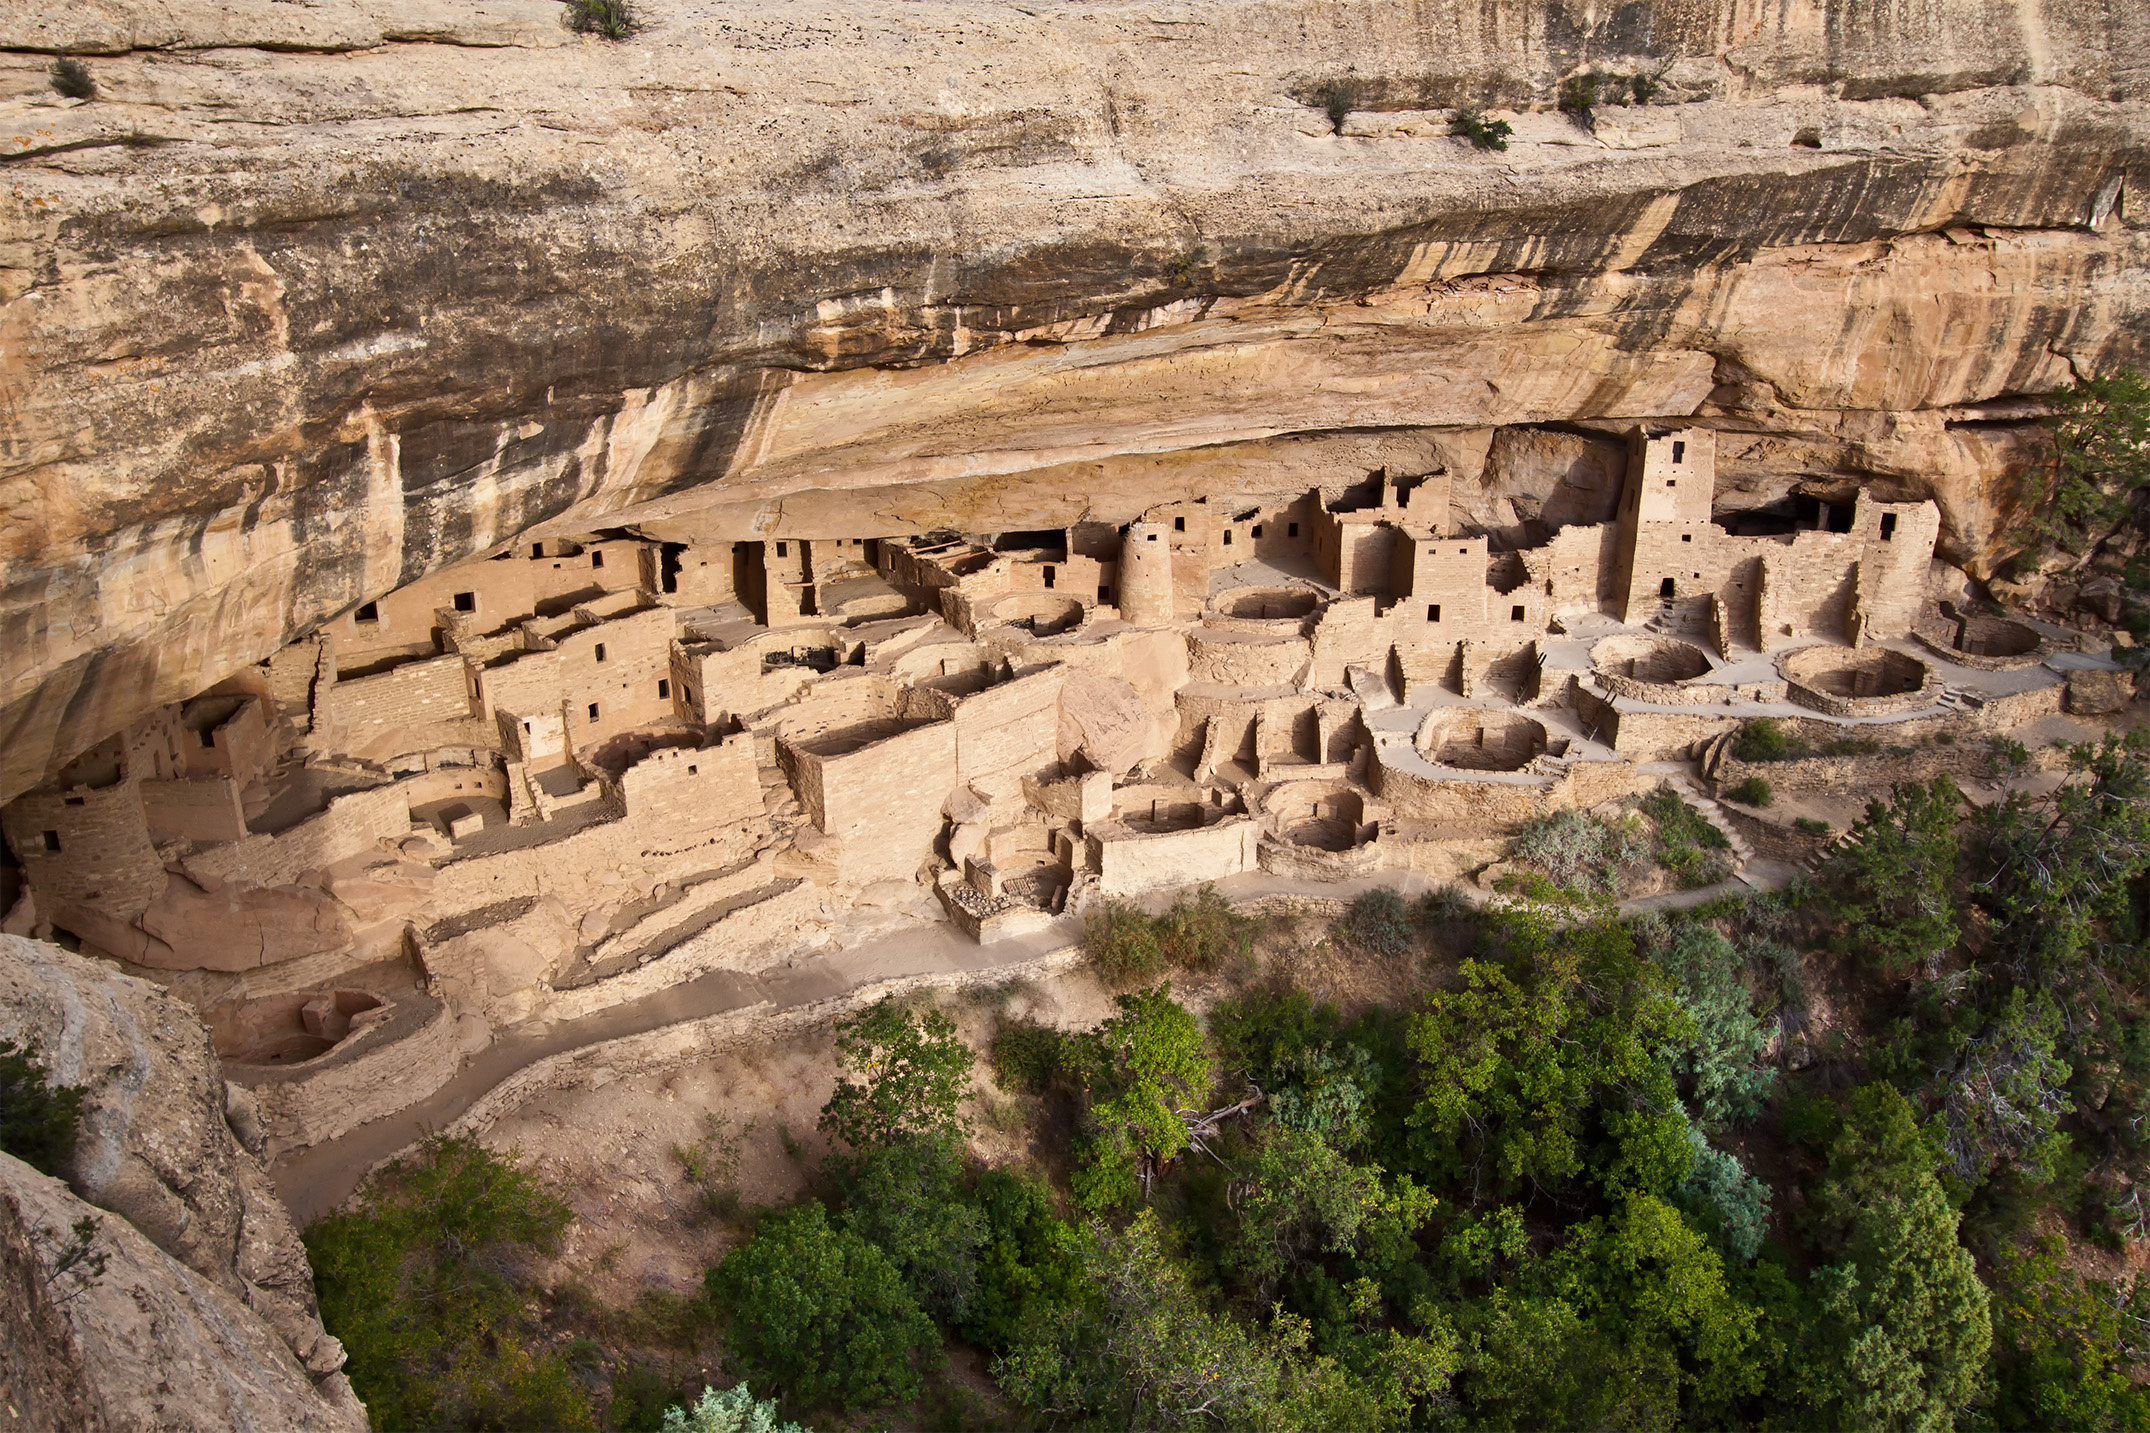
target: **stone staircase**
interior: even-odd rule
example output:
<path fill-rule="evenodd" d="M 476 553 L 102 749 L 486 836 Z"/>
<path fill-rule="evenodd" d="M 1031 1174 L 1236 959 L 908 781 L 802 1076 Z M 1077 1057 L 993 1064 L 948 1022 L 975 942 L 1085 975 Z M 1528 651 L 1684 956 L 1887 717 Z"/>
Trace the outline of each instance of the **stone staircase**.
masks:
<path fill-rule="evenodd" d="M 1665 782 L 1678 792 L 1683 800 L 1697 811 L 1708 824 L 1726 836 L 1733 858 L 1734 875 L 1744 869 L 1753 858 L 1753 850 L 1736 829 L 1729 816 L 1717 801 L 1700 790 L 1690 778 L 1683 774 L 1673 774 L 1665 776 Z"/>

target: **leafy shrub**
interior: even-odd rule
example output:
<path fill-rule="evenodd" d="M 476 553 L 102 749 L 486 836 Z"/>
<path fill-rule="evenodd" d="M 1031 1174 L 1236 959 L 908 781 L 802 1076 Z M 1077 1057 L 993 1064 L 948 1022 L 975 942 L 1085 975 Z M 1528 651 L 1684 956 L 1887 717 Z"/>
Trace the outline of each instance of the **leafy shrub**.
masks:
<path fill-rule="evenodd" d="M 1746 963 L 1732 943 L 1710 925 L 1684 922 L 1673 928 L 1669 942 L 1651 952 L 1651 959 L 1668 977 L 1676 1000 L 1693 1023 L 1677 1066 L 1689 1077 L 1692 1102 L 1703 1124 L 1713 1126 L 1754 1114 L 1774 1083 L 1774 1070 L 1758 1063 L 1769 1038 L 1768 1022 L 1755 1016 L 1750 995 L 1740 976 Z"/>
<path fill-rule="evenodd" d="M 763 1219 L 751 1240 L 709 1271 L 704 1281 L 712 1301 L 728 1315 L 728 1347 L 753 1383 L 780 1390 L 800 1407 L 838 1406 L 848 1411 L 909 1399 L 921 1388 L 920 1369 L 939 1348 L 940 1336 L 906 1289 L 897 1269 L 882 1251 L 853 1231 L 831 1227 L 820 1205 L 808 1203 Z"/>
<path fill-rule="evenodd" d="M 1316 1005 L 1305 992 L 1293 986 L 1279 985 L 1249 989 L 1223 998 L 1211 1009 L 1209 1020 L 1211 1041 L 1227 1071 L 1270 1089 L 1279 1083 L 1284 1063 L 1309 1049 L 1321 1047 L 1334 1038 L 1340 1028 L 1340 1016 L 1334 1005 Z"/>
<path fill-rule="evenodd" d="M 979 1251 L 979 1283 L 962 1330 L 966 1338 L 997 1352 L 1013 1346 L 1028 1330 L 1065 1321 L 1084 1293 L 1076 1230 L 1054 1215 L 1051 1193 L 1041 1182 L 1006 1170 L 987 1170 L 978 1177 L 972 1199 L 986 1221 L 986 1239 Z"/>
<path fill-rule="evenodd" d="M 1829 835 L 1834 828 L 1826 821 L 1809 817 L 1799 817 L 1794 820 L 1793 825 L 1800 832 L 1812 835 Z"/>
<path fill-rule="evenodd" d="M 960 1135 L 968 1129 L 959 1112 L 975 1055 L 957 1036 L 953 1022 L 938 1009 L 915 1013 L 887 999 L 837 1025 L 839 1054 L 845 1069 L 820 1116 L 819 1128 L 858 1149 L 915 1139 Z M 864 1084 L 851 1077 L 863 1073 Z"/>
<path fill-rule="evenodd" d="M 997 1029 L 989 1046 L 989 1061 L 1001 1086 L 1035 1095 L 1043 1094 L 1051 1085 L 1059 1070 L 1061 1048 L 1065 1037 L 1057 1029 L 1027 1021 L 1003 1021 Z"/>
<path fill-rule="evenodd" d="M 1832 739 L 1822 744 L 1816 754 L 1826 757 L 1843 757 L 1878 754 L 1885 749 L 1882 743 L 1875 738 L 1846 736 Z M 1901 747 L 1887 747 L 1890 754 L 1902 756 L 1910 754 L 1911 748 Z"/>
<path fill-rule="evenodd" d="M 1663 87 L 1661 76 L 1644 71 L 1639 71 L 1628 77 L 1634 104 L 1647 106 Z"/>
<path fill-rule="evenodd" d="M 840 1226 L 868 1240 L 886 1255 L 918 1305 L 941 1323 L 958 1323 L 967 1315 L 977 1281 L 978 1249 L 987 1235 L 980 1212 L 965 1201 L 957 1185 L 963 1170 L 962 1149 L 949 1139 L 923 1138 L 870 1148 L 854 1156 L 831 1161 L 827 1171 L 843 1205 Z"/>
<path fill-rule="evenodd" d="M 1699 1127 L 1689 1126 L 1695 1159 L 1692 1171 L 1674 1200 L 1713 1240 L 1723 1252 L 1740 1261 L 1751 1261 L 1758 1255 L 1766 1235 L 1771 1198 L 1768 1186 L 1748 1173 L 1736 1156 L 1708 1145 Z"/>
<path fill-rule="evenodd" d="M 1773 718 L 1755 718 L 1744 723 L 1732 746 L 1732 754 L 1738 760 L 1748 762 L 1762 762 L 1798 759 L 1809 754 L 1807 744 L 1784 730 Z"/>
<path fill-rule="evenodd" d="M 1660 864 L 1675 875 L 1683 889 L 1694 889 L 1721 881 L 1729 875 L 1731 867 L 1723 852 L 1729 849 L 1729 839 L 1667 784 L 1659 787 L 1641 802 L 1641 809 L 1657 824 L 1656 855 Z"/>
<path fill-rule="evenodd" d="M 1479 150 L 1504 151 L 1507 147 L 1507 139 L 1514 131 L 1508 122 L 1500 120 L 1487 120 L 1476 108 L 1466 108 L 1458 111 L 1452 122 L 1450 134 L 1468 139 Z"/>
<path fill-rule="evenodd" d="M 1206 972 L 1248 954 L 1263 923 L 1259 919 L 1238 914 L 1214 887 L 1206 884 L 1197 891 L 1181 894 L 1164 914 L 1152 917 L 1131 902 L 1108 898 L 1085 917 L 1084 947 L 1094 968 L 1109 987 L 1125 988 L 1153 981 L 1174 967 Z"/>
<path fill-rule="evenodd" d="M 1192 1013 L 1171 998 L 1169 985 L 1116 997 L 1121 1013 L 1097 1027 L 1069 1049 L 1088 1107 L 1073 1188 L 1078 1203 L 1095 1212 L 1132 1202 L 1146 1185 L 1147 1177 L 1188 1146 L 1187 1130 L 1179 1111 L 1208 1093 L 1213 1071 L 1201 1029 Z"/>
<path fill-rule="evenodd" d="M 52 89 L 65 98 L 87 100 L 94 97 L 96 87 L 91 73 L 81 60 L 68 56 L 60 56 L 50 67 L 49 82 Z"/>
<path fill-rule="evenodd" d="M 705 1116 L 703 1134 L 690 1145 L 673 1145 L 672 1156 L 681 1166 L 686 1181 L 696 1194 L 695 1214 L 731 1218 L 739 1212 L 740 1198 L 735 1182 L 743 1135 L 753 1132 L 752 1121 L 735 1134 L 713 1117 Z"/>
<path fill-rule="evenodd" d="M 76 1146 L 83 1093 L 79 1087 L 48 1085 L 38 1043 L 27 1037 L 23 1047 L 0 1039 L 0 1151 L 12 1155 L 43 1173 L 57 1176 Z"/>
<path fill-rule="evenodd" d="M 1355 898 L 1333 929 L 1336 935 L 1365 953 L 1383 959 L 1397 959 L 1411 952 L 1416 943 L 1416 928 L 1406 901 L 1394 888 L 1383 886 L 1368 891 Z"/>
<path fill-rule="evenodd" d="M 1278 1127 L 1307 1133 L 1338 1149 L 1351 1149 L 1367 1137 L 1372 1100 L 1379 1082 L 1379 1073 L 1368 1051 L 1353 1043 L 1300 1048 L 1279 1058 L 1272 1072 L 1277 1085 L 1270 1093 L 1269 1104 L 1272 1120 Z"/>
<path fill-rule="evenodd" d="M 799 1424 L 780 1420 L 775 1401 L 755 1401 L 748 1385 L 743 1383 L 726 1390 L 705 1388 L 700 1399 L 691 1406 L 666 1409 L 662 1433 L 808 1433 Z"/>
<path fill-rule="evenodd" d="M 1757 776 L 1750 776 L 1726 791 L 1725 795 L 1733 801 L 1756 807 L 1767 807 L 1773 804 L 1773 791 L 1769 782 L 1764 778 Z"/>
<path fill-rule="evenodd" d="M 1990 741 L 1989 771 L 1995 778 L 2006 778 L 2020 775 L 2029 769 L 2031 762 L 2030 752 L 2024 744 L 2009 737 L 1997 736 Z"/>
<path fill-rule="evenodd" d="M 640 25 L 625 0 L 565 0 L 569 27 L 579 33 L 590 34 L 606 40 L 617 41 L 627 39 Z"/>
<path fill-rule="evenodd" d="M 345 1371 L 379 1428 L 498 1427 L 593 1428 L 594 1414 L 564 1351 L 549 1348 L 530 1308 L 532 1291 L 522 1271 L 530 1254 L 553 1252 L 572 1215 L 560 1193 L 517 1164 L 467 1137 L 433 1136 L 367 1181 L 352 1209 L 325 1217 L 305 1233 L 324 1325 L 348 1350 Z"/>
<path fill-rule="evenodd" d="M 1561 83 L 1558 96 L 1558 107 L 1562 112 L 1576 116 L 1586 125 L 1590 122 L 1592 111 L 1598 102 L 1601 77 L 1595 71 L 1571 76 Z"/>
<path fill-rule="evenodd" d="M 1610 823 L 1571 808 L 1533 819 L 1521 827 L 1509 847 L 1508 858 L 1537 867 L 1560 888 L 1586 894 L 1618 895 L 1623 887 L 1626 869 L 1647 857 L 1649 848 L 1638 823 L 1631 819 Z"/>

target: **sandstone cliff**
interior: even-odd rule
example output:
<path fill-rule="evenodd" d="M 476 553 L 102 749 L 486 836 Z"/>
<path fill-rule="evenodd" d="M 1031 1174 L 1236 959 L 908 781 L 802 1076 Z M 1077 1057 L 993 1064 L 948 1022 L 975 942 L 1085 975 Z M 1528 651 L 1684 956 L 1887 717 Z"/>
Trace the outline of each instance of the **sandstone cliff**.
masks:
<path fill-rule="evenodd" d="M 8 1290 L 0 1326 L 11 1355 L 0 1363 L 0 1390 L 33 1421 L 10 1426 L 168 1429 L 363 1429 L 366 1419 L 341 1372 L 343 1349 L 319 1325 L 305 1253 L 256 1155 L 261 1135 L 247 1095 L 225 1084 L 207 1032 L 188 1007 L 159 988 L 44 943 L 0 935 L 0 1039 L 36 1039 L 53 1079 L 85 1090 L 81 1139 L 63 1183 L 0 1155 L 0 1280 Z M 97 1277 L 58 1268 L 76 1223 L 86 1216 L 98 1222 L 93 1247 L 105 1262 Z"/>
<path fill-rule="evenodd" d="M 964 3 L 732 5 L 645 0 L 643 31 L 619 45 L 569 35 L 546 0 L 196 3 L 15 6 L 0 14 L 0 108 L 10 181 L 0 260 L 0 800 L 153 705 L 187 696 L 354 604 L 512 537 L 631 525 L 710 536 L 1048 528 L 1086 514 L 1120 522 L 1159 498 L 1446 467 L 1493 510 L 1511 491 L 1487 462 L 1492 429 L 1693 414 L 1724 431 L 1719 470 L 1738 501 L 1861 484 L 1943 505 L 1943 554 L 1977 572 L 1993 559 L 2033 442 L 2034 398 L 2078 373 L 2144 357 L 2150 259 L 2150 11 L 2110 0 L 1940 0 L 1907 9 L 1857 0 L 1315 6 L 1303 0 L 998 7 Z M 1660 78 L 1651 104 L 1600 108 L 1592 126 L 1552 108 L 1560 80 L 1588 68 Z M 1507 112 L 1517 133 L 1504 154 L 1447 135 L 1458 104 Z M 63 102 L 45 84 L 53 52 L 87 55 L 97 96 Z"/>

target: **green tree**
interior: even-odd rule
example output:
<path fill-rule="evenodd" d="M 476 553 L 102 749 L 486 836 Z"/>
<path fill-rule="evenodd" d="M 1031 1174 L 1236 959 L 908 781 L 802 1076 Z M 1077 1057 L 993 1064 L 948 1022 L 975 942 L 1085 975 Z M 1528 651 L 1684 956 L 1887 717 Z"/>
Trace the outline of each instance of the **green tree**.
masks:
<path fill-rule="evenodd" d="M 1080 1089 L 1087 1103 L 1086 1132 L 1073 1188 L 1078 1202 L 1094 1212 L 1126 1204 L 1138 1197 L 1159 1168 L 1189 1145 L 1185 1111 L 1208 1093 L 1212 1077 L 1210 1058 L 1196 1017 L 1172 999 L 1169 985 L 1116 997 L 1120 1014 L 1102 1023 L 1070 1051 Z"/>
<path fill-rule="evenodd" d="M 1875 1083 L 1857 1091 L 1831 1154 L 1829 1174 L 1815 1202 L 1822 1221 L 1817 1242 L 1832 1261 L 1810 1276 L 1818 1313 L 1799 1380 L 1807 1399 L 1830 1425 L 1925 1433 L 1948 1429 L 1979 1391 L 1992 1333 L 1988 1295 L 1957 1235 L 1958 1219 L 1933 1171 L 1936 1157 L 1904 1098 L 1890 1086 Z"/>
<path fill-rule="evenodd" d="M 1463 961 L 1461 988 L 1436 991 L 1409 1024 L 1408 1043 L 1420 1070 L 1419 1099 L 1409 1118 L 1432 1169 L 1473 1179 L 1474 1202 L 1503 1196 L 1521 1184 L 1558 1185 L 1584 1170 L 1593 1110 L 1641 1113 L 1685 1124 L 1663 1050 L 1692 1038 L 1692 1023 L 1664 988 L 1662 977 L 1635 957 L 1629 931 L 1607 918 L 1560 927 L 1542 910 L 1518 907 L 1501 913 L 1490 927 L 1496 958 Z M 1635 1122 L 1630 1132 L 1645 1140 L 1654 1132 Z"/>
<path fill-rule="evenodd" d="M 558 1191 L 474 1139 L 434 1136 L 366 1182 L 352 1208 L 317 1221 L 305 1235 L 325 1327 L 345 1344 L 347 1374 L 378 1428 L 505 1427 L 594 1428 L 594 1413 L 563 1354 L 550 1348 L 530 1309 L 533 1291 L 518 1272 L 526 1255 L 553 1252 L 572 1215 Z"/>
<path fill-rule="evenodd" d="M 837 1025 L 838 1048 L 844 1071 L 820 1116 L 820 1128 L 858 1150 L 915 1139 L 960 1137 L 968 1132 L 960 1111 L 975 1055 L 957 1035 L 953 1021 L 938 1009 L 914 1012 L 888 998 Z"/>
<path fill-rule="evenodd" d="M 967 1314 L 977 1286 L 979 1249 L 987 1237 L 985 1216 L 964 1198 L 959 1186 L 964 1162 L 962 1150 L 947 1139 L 918 1138 L 867 1148 L 852 1157 L 832 1160 L 827 1171 L 843 1203 L 840 1225 L 868 1240 L 889 1258 L 919 1306 L 942 1323 L 959 1323 Z"/>
<path fill-rule="evenodd" d="M 1755 1013 L 1752 998 L 1740 975 L 1746 963 L 1732 943 L 1711 926 L 1688 921 L 1672 928 L 1668 941 L 1650 954 L 1653 962 L 1668 975 L 1676 1001 L 1692 1022 L 1693 1036 L 1684 1049 L 1679 1065 L 1689 1080 L 1696 1116 L 1710 1128 L 1757 1113 L 1774 1082 L 1774 1070 L 1759 1059 L 1770 1039 L 1770 1023 Z"/>
<path fill-rule="evenodd" d="M 1962 805 L 1961 793 L 1945 774 L 1928 783 L 1896 783 L 1889 803 L 1874 799 L 1846 842 L 1839 845 L 1819 877 L 1827 908 L 1840 926 L 1845 946 L 1880 970 L 1893 974 L 1920 967 L 1929 970 L 1959 940 L 1955 887 L 1959 846 L 1957 827 Z"/>
<path fill-rule="evenodd" d="M 2050 1177 L 2054 1161 L 2068 1141 L 2056 1131 L 2060 1118 L 2072 1109 L 2064 1092 L 2072 1072 L 2054 1053 L 2062 1025 L 2061 1011 L 2045 993 L 2030 995 L 2019 987 L 1934 1082 L 1936 1116 L 1949 1174 L 1966 1185 L 1976 1185 L 2006 1161 L 2042 1180 Z"/>
<path fill-rule="evenodd" d="M 2085 380 L 2054 395 L 2052 484 L 2047 501 L 2038 505 L 2031 533 L 2037 540 L 2086 557 L 2130 515 L 2132 495 L 2150 483 L 2150 382 L 2131 368 L 2107 376 Z"/>
<path fill-rule="evenodd" d="M 1259 1299 L 1266 1300 L 1279 1279 L 1315 1252 L 1338 1254 L 1355 1250 L 1370 1221 L 1386 1220 L 1408 1234 L 1424 1223 L 1437 1202 L 1406 1177 L 1390 1180 L 1378 1167 L 1351 1164 L 1316 1134 L 1272 1125 L 1248 1155 L 1236 1163 L 1230 1188 L 1236 1230 L 1231 1263 L 1252 1284 Z"/>
<path fill-rule="evenodd" d="M 808 1203 L 763 1219 L 749 1243 L 731 1253 L 705 1276 L 708 1294 L 729 1317 L 729 1347 L 753 1383 L 781 1390 L 801 1407 L 837 1406 L 848 1411 L 909 1399 L 921 1388 L 920 1369 L 940 1348 L 938 1332 L 910 1295 L 894 1265 L 879 1249 L 848 1229 L 831 1228 L 819 1204 Z"/>
<path fill-rule="evenodd" d="M 2068 751 L 2069 779 L 2042 797 L 2016 792 L 1986 808 L 1979 820 L 1981 874 L 1973 889 L 1992 917 L 1995 955 L 2027 983 L 2048 984 L 2069 980 L 2096 948 L 2102 926 L 2127 912 L 2129 883 L 2150 866 L 2150 733 L 2137 729 Z"/>
<path fill-rule="evenodd" d="M 2136 1284 L 2119 1285 L 2081 1278 L 2066 1262 L 2066 1247 L 2059 1238 L 2049 1237 L 2030 1247 L 2003 1251 L 1999 1260 L 1994 1306 L 1996 1395 L 1995 1422 L 2003 1429 L 2076 1429 L 2107 1433 L 2150 1431 L 2150 1392 L 2131 1373 L 2150 1350 L 2150 1316 Z"/>
<path fill-rule="evenodd" d="M 986 1223 L 987 1237 L 980 1250 L 978 1289 L 963 1329 L 966 1337 L 996 1353 L 1008 1351 L 1030 1330 L 1063 1320 L 1085 1295 L 1079 1232 L 1055 1215 L 1049 1190 L 1038 1181 L 1007 1170 L 988 1170 L 979 1176 L 973 1197 Z"/>
<path fill-rule="evenodd" d="M 35 1040 L 27 1037 L 23 1045 L 0 1039 L 0 1151 L 20 1159 L 44 1174 L 58 1176 L 77 1144 L 83 1094 L 79 1087 L 49 1084 L 40 1049 Z"/>

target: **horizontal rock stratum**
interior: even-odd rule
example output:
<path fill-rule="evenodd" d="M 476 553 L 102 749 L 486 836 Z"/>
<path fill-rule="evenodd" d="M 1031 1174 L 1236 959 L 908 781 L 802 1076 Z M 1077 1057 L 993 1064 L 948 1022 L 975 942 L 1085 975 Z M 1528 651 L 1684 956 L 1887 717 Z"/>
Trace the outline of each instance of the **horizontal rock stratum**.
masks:
<path fill-rule="evenodd" d="M 1979 573 L 2014 520 L 2040 393 L 2150 350 L 2150 10 L 2116 1 L 1565 4 L 702 4 L 644 0 L 642 30 L 621 44 L 574 36 L 542 1 L 172 4 L 16 5 L 0 13 L 6 174 L 0 313 L 0 800 L 155 705 L 187 697 L 344 610 L 516 536 L 691 525 L 704 536 L 1043 528 L 1131 517 L 1161 499 L 1352 478 L 1402 452 L 1450 468 L 1461 500 L 1482 480 L 1491 427 L 1679 416 L 1719 427 L 1725 488 L 1763 502 L 1806 483 L 1940 502 L 1943 555 Z M 1599 108 L 1593 126 L 1553 108 L 1561 79 L 1586 68 L 1661 77 L 1650 105 Z M 1505 153 L 1448 136 L 1456 105 L 1503 111 L 1516 131 Z M 96 97 L 60 100 L 46 72 L 57 51 L 86 56 Z"/>

